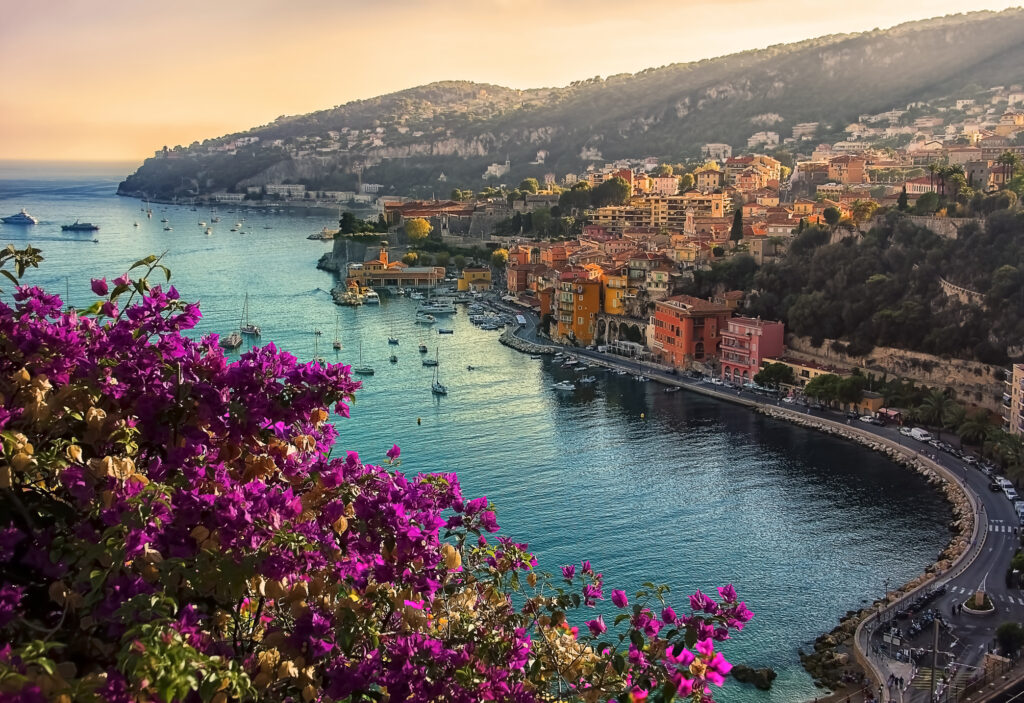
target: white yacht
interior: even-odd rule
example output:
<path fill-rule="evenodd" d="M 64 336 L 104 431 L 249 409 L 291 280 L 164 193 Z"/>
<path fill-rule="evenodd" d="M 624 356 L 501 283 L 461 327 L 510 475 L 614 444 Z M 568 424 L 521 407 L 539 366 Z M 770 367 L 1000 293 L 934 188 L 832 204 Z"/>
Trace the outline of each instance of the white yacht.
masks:
<path fill-rule="evenodd" d="M 435 315 L 442 314 L 440 315 L 453 314 L 457 311 L 454 304 L 451 299 L 445 298 L 436 299 L 422 302 L 417 308 L 417 312 Z"/>
<path fill-rule="evenodd" d="M 423 293 L 417 291 L 413 291 L 409 296 L 411 300 L 425 300 Z"/>
<path fill-rule="evenodd" d="M 415 316 L 415 322 L 423 324 L 433 324 L 436 322 L 436 318 L 432 315 L 427 313 L 417 312 Z"/>
<path fill-rule="evenodd" d="M 3 217 L 2 221 L 7 224 L 33 225 L 38 223 L 38 219 L 32 216 L 23 208 L 18 213 L 10 216 Z"/>
<path fill-rule="evenodd" d="M 371 305 L 380 305 L 380 298 L 377 292 L 372 289 L 367 289 L 364 295 L 364 304 Z"/>
<path fill-rule="evenodd" d="M 552 389 L 559 391 L 574 391 L 577 387 L 572 383 L 567 381 L 564 381 L 553 384 Z"/>

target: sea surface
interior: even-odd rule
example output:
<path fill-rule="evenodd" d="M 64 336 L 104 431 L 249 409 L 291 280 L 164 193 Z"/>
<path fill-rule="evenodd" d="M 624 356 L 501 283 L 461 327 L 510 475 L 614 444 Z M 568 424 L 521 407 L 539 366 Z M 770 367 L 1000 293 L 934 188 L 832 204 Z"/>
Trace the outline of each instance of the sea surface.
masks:
<path fill-rule="evenodd" d="M 314 267 L 331 243 L 306 240 L 307 235 L 336 224 L 336 212 L 270 214 L 220 206 L 213 234 L 207 237 L 197 222 L 212 220 L 210 208 L 154 205 L 150 220 L 137 200 L 114 196 L 116 184 L 134 165 L 0 164 L 0 216 L 26 209 L 41 220 L 35 227 L 0 225 L 0 245 L 33 243 L 47 260 L 27 277 L 83 307 L 92 302 L 89 278 L 120 275 L 135 259 L 161 252 L 183 297 L 200 301 L 205 315 L 196 333 L 227 333 L 238 326 L 245 293 L 250 295 L 250 317 L 263 328 L 262 340 L 309 360 L 319 339 L 319 353 L 331 361 L 374 365 L 377 375 L 365 379 L 349 420 L 340 420 L 339 450 L 357 449 L 365 461 L 380 461 L 393 442 L 402 447 L 402 470 L 409 472 L 457 471 L 467 497 L 485 495 L 497 505 L 502 531 L 530 544 L 546 571 L 587 558 L 605 575 L 606 587 L 633 591 L 646 581 L 670 584 L 677 606 L 685 606 L 687 593 L 732 582 L 756 615 L 746 630 L 725 648 L 729 660 L 777 669 L 779 676 L 769 693 L 729 681 L 718 700 L 741 703 L 809 700 L 820 694 L 799 664 L 797 652 L 836 624 L 839 617 L 882 595 L 884 582 L 901 583 L 919 574 L 947 544 L 949 509 L 921 478 L 863 448 L 690 392 L 665 394 L 660 386 L 592 369 L 599 382 L 575 393 L 557 393 L 550 385 L 572 373 L 501 346 L 497 334 L 472 327 L 464 310 L 436 325 L 455 329 L 450 337 L 413 322 L 414 301 L 386 298 L 380 307 L 340 308 L 329 298 L 335 277 Z M 423 366 L 416 346 L 422 341 L 440 358 L 439 373 L 450 395 L 436 398 L 430 391 L 432 369 Z M 101 225 L 96 234 L 62 233 L 60 226 L 78 218 Z M 330 349 L 336 327 L 344 349 Z M 397 348 L 386 344 L 390 333 L 401 339 Z"/>

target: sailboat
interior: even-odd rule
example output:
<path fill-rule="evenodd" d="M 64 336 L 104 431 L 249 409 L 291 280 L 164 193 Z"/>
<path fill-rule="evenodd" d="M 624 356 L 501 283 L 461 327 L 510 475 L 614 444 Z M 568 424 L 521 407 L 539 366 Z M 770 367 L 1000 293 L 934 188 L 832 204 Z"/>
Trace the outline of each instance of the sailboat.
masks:
<path fill-rule="evenodd" d="M 447 387 L 439 381 L 439 347 L 436 352 L 434 376 L 431 388 L 432 392 L 437 395 L 447 395 Z"/>
<path fill-rule="evenodd" d="M 339 330 L 340 324 L 340 315 L 336 315 L 336 322 L 335 333 L 333 341 L 333 348 L 336 350 L 342 350 L 342 344 Z"/>
<path fill-rule="evenodd" d="M 392 320 L 391 327 L 391 333 L 388 339 L 388 345 L 399 345 L 399 340 L 397 336 L 395 336 L 394 329 L 394 325 Z"/>
<path fill-rule="evenodd" d="M 419 353 L 424 354 L 428 352 L 428 349 L 426 345 L 423 341 L 421 336 L 421 340 L 418 346 L 418 349 Z"/>
<path fill-rule="evenodd" d="M 397 363 L 398 362 L 398 358 L 396 354 L 392 353 L 389 358 L 389 362 L 393 364 Z"/>
<path fill-rule="evenodd" d="M 312 362 L 322 364 L 326 364 L 326 361 L 323 357 L 319 356 L 318 346 L 319 334 L 315 333 L 314 336 L 314 350 Z"/>
<path fill-rule="evenodd" d="M 370 366 L 363 364 L 362 353 L 362 342 L 360 342 L 359 365 L 353 369 L 353 373 L 361 375 L 374 375 L 374 369 Z"/>
<path fill-rule="evenodd" d="M 247 335 L 260 336 L 261 334 L 261 330 L 259 326 L 250 322 L 249 317 L 249 300 L 248 293 L 246 293 L 244 301 L 243 314 L 244 324 L 240 324 L 240 332 Z"/>

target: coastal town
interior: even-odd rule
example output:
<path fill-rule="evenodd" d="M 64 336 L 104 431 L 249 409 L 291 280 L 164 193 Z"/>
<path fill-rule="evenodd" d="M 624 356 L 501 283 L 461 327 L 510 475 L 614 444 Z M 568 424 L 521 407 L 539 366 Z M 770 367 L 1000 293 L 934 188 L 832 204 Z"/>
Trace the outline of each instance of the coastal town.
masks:
<path fill-rule="evenodd" d="M 782 0 L 627 3 L 248 3 L 226 0 L 187 7 L 79 3 L 68 12 L 22 2 L 0 47 L 13 89 L 0 136 L 0 634 L 0 703 L 274 703 L 1020 703 L 1024 694 L 1024 8 L 986 0 L 811 8 Z"/>

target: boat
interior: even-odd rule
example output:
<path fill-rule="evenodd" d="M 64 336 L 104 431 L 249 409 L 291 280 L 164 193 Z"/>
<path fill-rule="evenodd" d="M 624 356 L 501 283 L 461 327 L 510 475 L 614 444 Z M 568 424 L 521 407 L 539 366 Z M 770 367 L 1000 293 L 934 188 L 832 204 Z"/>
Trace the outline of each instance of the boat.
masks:
<path fill-rule="evenodd" d="M 422 366 L 436 366 L 438 362 L 434 359 L 430 359 L 429 357 L 424 357 L 422 360 Z"/>
<path fill-rule="evenodd" d="M 339 331 L 340 325 L 340 315 L 336 315 L 336 324 L 335 333 L 333 341 L 333 348 L 336 350 L 342 350 L 342 344 Z"/>
<path fill-rule="evenodd" d="M 84 223 L 77 220 L 75 222 L 69 225 L 62 225 L 61 227 L 62 231 L 95 231 L 99 230 L 99 226 L 91 223 Z"/>
<path fill-rule="evenodd" d="M 164 231 L 172 231 L 173 228 L 168 224 L 169 225 L 165 225 L 163 228 Z"/>
<path fill-rule="evenodd" d="M 205 221 L 199 221 L 198 224 L 199 227 L 205 227 L 207 226 L 207 222 Z"/>
<path fill-rule="evenodd" d="M 392 353 L 389 358 L 389 362 L 393 364 L 397 363 L 398 362 L 398 358 L 396 354 Z"/>
<path fill-rule="evenodd" d="M 437 315 L 442 315 L 453 314 L 457 311 L 454 305 L 450 300 L 438 299 L 437 300 L 425 301 L 418 306 L 416 311 L 428 314 Z"/>
<path fill-rule="evenodd" d="M 647 376 L 641 375 L 636 375 L 635 374 L 634 379 L 639 382 L 647 382 L 648 380 Z"/>
<path fill-rule="evenodd" d="M 319 337 L 320 335 L 319 330 L 316 330 L 314 334 L 314 351 L 312 361 L 313 363 L 326 364 L 326 361 L 323 357 L 319 356 L 318 343 Z"/>
<path fill-rule="evenodd" d="M 596 377 L 592 376 L 584 376 L 580 378 L 579 377 L 578 382 L 582 384 L 592 384 L 597 381 Z"/>
<path fill-rule="evenodd" d="M 427 353 L 428 351 L 426 344 L 425 344 L 421 342 L 418 346 L 418 349 L 419 353 Z"/>
<path fill-rule="evenodd" d="M 541 360 L 542 358 L 541 356 L 537 355 L 530 355 L 530 359 L 533 360 Z"/>
<path fill-rule="evenodd" d="M 395 335 L 393 321 L 391 327 L 391 333 L 388 338 L 388 345 L 399 345 L 399 338 Z"/>
<path fill-rule="evenodd" d="M 243 341 L 239 331 L 233 331 L 228 335 L 220 339 L 220 346 L 226 349 L 236 349 L 241 346 Z"/>
<path fill-rule="evenodd" d="M 417 312 L 415 316 L 415 322 L 423 324 L 433 324 L 436 322 L 436 318 L 432 315 L 427 313 Z"/>
<path fill-rule="evenodd" d="M 235 227 L 233 227 L 229 229 L 231 230 L 229 231 L 233 232 L 237 232 L 239 230 Z"/>
<path fill-rule="evenodd" d="M 362 355 L 362 342 L 360 342 L 359 362 L 359 366 L 353 368 L 353 373 L 360 375 L 374 375 L 375 371 L 371 366 L 363 364 Z"/>
<path fill-rule="evenodd" d="M 425 300 L 423 293 L 417 291 L 413 291 L 409 296 L 411 300 Z"/>
<path fill-rule="evenodd" d="M 447 387 L 439 381 L 439 347 L 436 352 L 434 377 L 431 388 L 433 393 L 437 395 L 447 395 Z"/>
<path fill-rule="evenodd" d="M 218 216 L 216 216 L 211 219 L 212 224 L 213 223 L 219 223 L 221 220 L 222 219 Z"/>
<path fill-rule="evenodd" d="M 572 391 L 576 390 L 576 386 L 572 383 L 567 381 L 562 381 L 552 385 L 552 390 L 563 391 Z"/>
<path fill-rule="evenodd" d="M 169 219 L 165 217 L 162 217 L 160 221 L 164 223 L 170 222 L 169 221 Z"/>
<path fill-rule="evenodd" d="M 3 217 L 2 221 L 7 224 L 33 225 L 38 223 L 38 219 L 32 216 L 23 208 L 17 213 L 10 216 Z"/>
<path fill-rule="evenodd" d="M 240 326 L 240 333 L 248 335 L 257 336 L 261 336 L 261 330 L 259 326 L 250 322 L 249 317 L 249 302 L 248 293 L 245 294 L 243 309 L 243 316 L 244 322 Z"/>
<path fill-rule="evenodd" d="M 681 390 L 680 387 L 676 386 L 671 386 L 673 387 L 668 387 L 664 389 L 665 394 L 666 393 L 672 393 Z"/>
<path fill-rule="evenodd" d="M 380 305 L 380 298 L 378 293 L 372 289 L 367 289 L 364 295 L 364 304 L 375 305 Z"/>
<path fill-rule="evenodd" d="M 206 235 L 212 235 L 213 231 L 212 227 L 206 227 L 205 232 Z"/>
<path fill-rule="evenodd" d="M 450 335 L 454 333 L 455 332 L 451 329 L 447 328 L 439 328 L 438 330 L 438 334 L 443 334 Z"/>
<path fill-rule="evenodd" d="M 134 227 L 138 227 L 140 226 L 138 222 L 134 222 L 133 225 Z"/>

